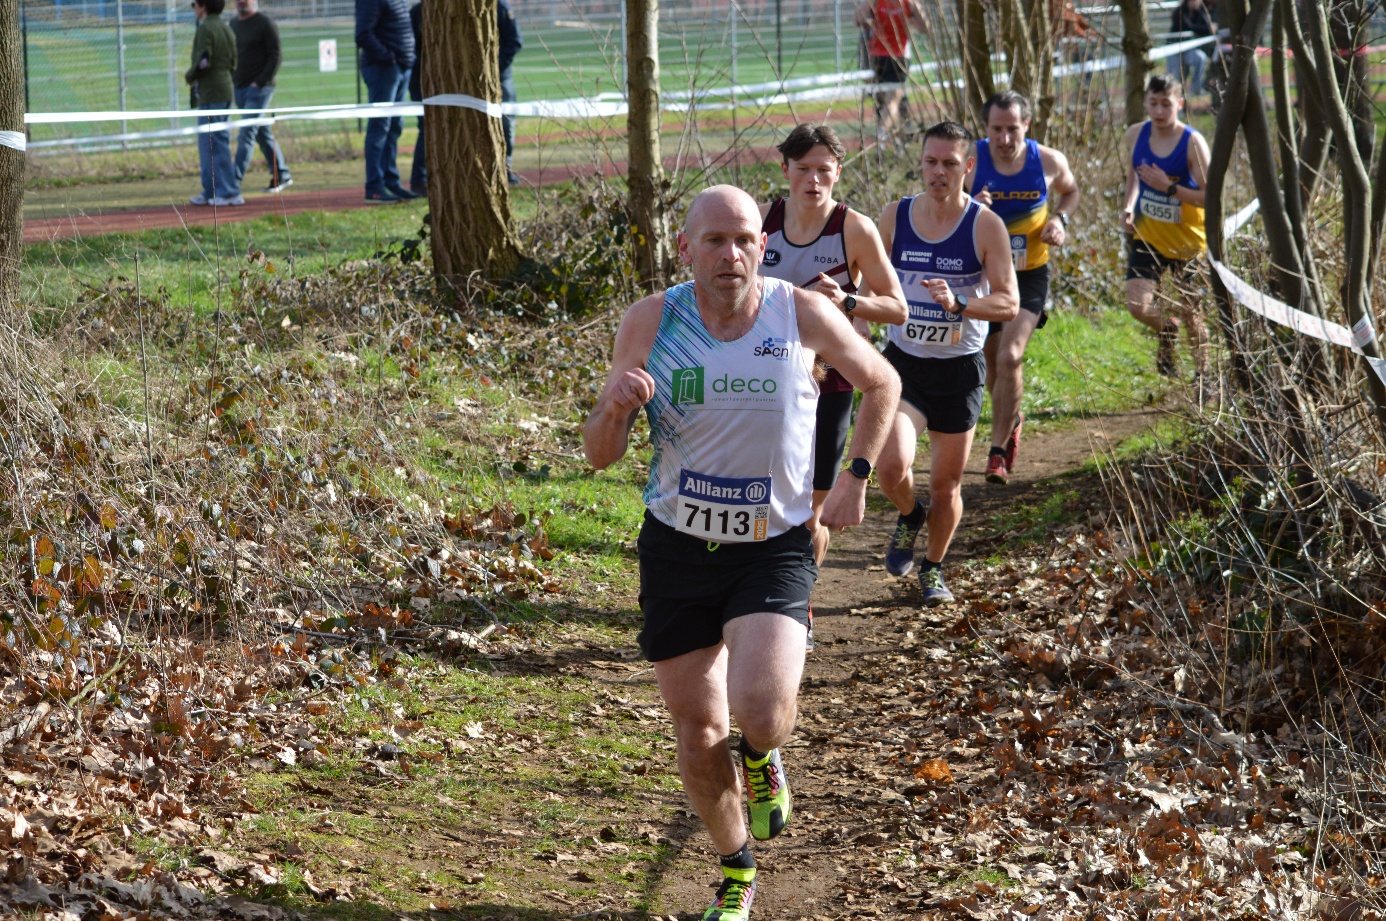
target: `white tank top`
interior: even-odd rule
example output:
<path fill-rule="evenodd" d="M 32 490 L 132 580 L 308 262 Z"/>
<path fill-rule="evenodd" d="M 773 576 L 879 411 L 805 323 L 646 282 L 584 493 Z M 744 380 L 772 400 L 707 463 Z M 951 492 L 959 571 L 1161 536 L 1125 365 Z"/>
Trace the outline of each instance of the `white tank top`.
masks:
<path fill-rule="evenodd" d="M 668 289 L 647 368 L 655 383 L 655 395 L 646 405 L 654 452 L 643 499 L 653 516 L 682 532 L 714 542 L 751 542 L 777 536 L 811 517 L 812 459 L 818 390 L 811 373 L 811 362 L 800 344 L 792 285 L 777 279 L 762 278 L 763 296 L 753 328 L 734 342 L 722 342 L 709 335 L 697 309 L 692 281 Z"/>

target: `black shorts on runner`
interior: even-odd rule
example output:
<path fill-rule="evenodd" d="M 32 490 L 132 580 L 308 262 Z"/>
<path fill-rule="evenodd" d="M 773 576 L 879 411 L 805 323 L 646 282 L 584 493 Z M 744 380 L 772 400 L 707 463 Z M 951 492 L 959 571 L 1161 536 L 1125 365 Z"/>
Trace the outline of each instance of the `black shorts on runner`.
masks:
<path fill-rule="evenodd" d="M 1040 316 L 1034 329 L 1042 329 L 1047 322 L 1048 314 L 1047 309 L 1051 279 L 1050 263 L 1033 269 L 1016 272 L 1019 291 L 1019 301 L 1020 309 Z M 988 337 L 999 333 L 1005 323 L 993 321 L 989 323 Z"/>
<path fill-rule="evenodd" d="M 809 530 L 802 525 L 762 542 L 714 544 L 680 532 L 658 520 L 647 511 L 637 543 L 641 585 L 639 601 L 645 620 L 637 641 L 648 660 L 657 662 L 716 645 L 723 639 L 723 625 L 736 617 L 762 612 L 783 614 L 806 626 L 809 621 L 809 598 L 818 574 Z"/>
<path fill-rule="evenodd" d="M 908 61 L 892 56 L 872 56 L 870 60 L 872 69 L 875 75 L 877 83 L 903 84 L 908 82 Z"/>
<path fill-rule="evenodd" d="M 817 491 L 831 490 L 840 472 L 850 424 L 854 397 L 854 391 L 820 393 L 817 404 L 814 455 L 813 489 Z"/>
<path fill-rule="evenodd" d="M 986 363 L 982 352 L 950 358 L 920 358 L 907 353 L 890 342 L 883 355 L 896 370 L 901 380 L 901 401 L 908 403 L 925 416 L 928 430 L 946 434 L 964 433 L 974 429 L 979 418 L 985 392 Z"/>
<path fill-rule="evenodd" d="M 1176 260 L 1167 258 L 1148 243 L 1133 236 L 1128 238 L 1128 265 L 1126 280 L 1147 279 L 1157 282 L 1166 271 L 1170 272 L 1177 281 L 1190 281 L 1193 277 L 1197 260 Z"/>

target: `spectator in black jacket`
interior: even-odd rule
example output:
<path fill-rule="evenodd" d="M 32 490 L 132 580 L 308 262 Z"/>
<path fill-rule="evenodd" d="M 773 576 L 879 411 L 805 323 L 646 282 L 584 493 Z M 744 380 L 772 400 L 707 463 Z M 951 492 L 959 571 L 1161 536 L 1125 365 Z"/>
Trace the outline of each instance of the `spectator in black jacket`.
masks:
<path fill-rule="evenodd" d="M 238 17 L 229 23 L 236 39 L 237 65 L 233 78 L 236 108 L 256 110 L 269 108 L 275 87 L 274 81 L 282 60 L 281 44 L 277 28 L 271 19 L 258 11 L 258 0 L 236 0 Z M 265 192 L 277 193 L 292 185 L 293 181 L 281 149 L 276 141 L 270 124 L 242 128 L 239 132 L 233 167 L 239 184 L 247 171 L 253 146 L 257 143 L 265 157 L 270 173 L 270 180 Z"/>
<path fill-rule="evenodd" d="M 416 48 L 416 62 L 411 74 L 409 85 L 409 98 L 413 101 L 422 101 L 421 76 L 423 67 L 422 16 L 422 0 L 410 8 L 410 20 Z M 410 182 L 410 191 L 421 197 L 426 197 L 427 180 L 425 130 L 424 116 L 420 115 L 417 120 L 418 136 L 415 147 Z"/>
<path fill-rule="evenodd" d="M 355 39 L 359 50 L 360 72 L 367 89 L 369 103 L 402 102 L 405 98 L 416 56 L 416 48 L 409 16 L 408 0 L 355 0 Z M 402 187 L 396 163 L 398 139 L 403 129 L 403 117 L 392 117 L 369 119 L 364 142 L 365 170 L 365 196 L 367 201 L 379 203 L 397 202 L 419 197 Z"/>
<path fill-rule="evenodd" d="M 1198 38 L 1216 35 L 1216 27 L 1211 11 L 1202 0 L 1183 0 L 1172 12 L 1170 31 L 1174 33 L 1193 33 L 1183 38 Z M 1188 49 L 1180 54 L 1169 58 L 1169 71 L 1177 76 L 1184 85 L 1185 98 L 1203 93 L 1203 79 L 1212 46 L 1205 45 L 1197 48 Z"/>
<path fill-rule="evenodd" d="M 511 70 L 513 60 L 523 46 L 523 39 L 517 22 L 507 0 L 497 0 L 499 33 L 499 69 L 503 102 L 515 102 L 517 97 Z M 502 119 L 505 139 L 508 176 L 511 185 L 518 185 L 521 179 L 512 169 L 515 132 L 514 117 L 506 114 Z"/>

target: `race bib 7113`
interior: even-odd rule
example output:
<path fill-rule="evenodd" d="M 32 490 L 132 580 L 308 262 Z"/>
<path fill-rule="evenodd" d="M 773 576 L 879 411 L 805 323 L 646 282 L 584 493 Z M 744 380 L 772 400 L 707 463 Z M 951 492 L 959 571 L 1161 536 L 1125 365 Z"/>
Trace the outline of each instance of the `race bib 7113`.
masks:
<path fill-rule="evenodd" d="M 740 478 L 716 477 L 684 469 L 680 473 L 676 527 L 678 531 L 713 542 L 726 543 L 761 541 L 767 540 L 772 477 Z"/>

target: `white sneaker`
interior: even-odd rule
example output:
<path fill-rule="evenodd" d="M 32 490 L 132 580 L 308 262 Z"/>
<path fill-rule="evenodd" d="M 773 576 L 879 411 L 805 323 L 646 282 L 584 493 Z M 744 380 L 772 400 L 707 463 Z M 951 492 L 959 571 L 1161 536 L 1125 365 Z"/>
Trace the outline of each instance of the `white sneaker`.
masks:
<path fill-rule="evenodd" d="M 240 206 L 245 204 L 245 199 L 238 194 L 232 197 L 215 197 L 211 199 L 210 204 L 215 207 L 219 207 Z"/>
<path fill-rule="evenodd" d="M 198 206 L 205 206 L 211 204 L 212 202 L 205 194 L 199 193 L 190 198 L 190 204 Z"/>

